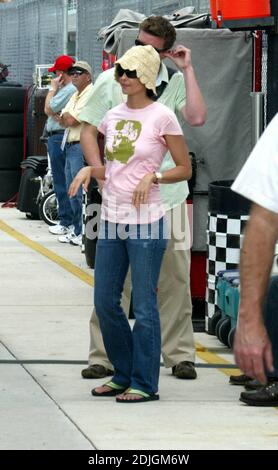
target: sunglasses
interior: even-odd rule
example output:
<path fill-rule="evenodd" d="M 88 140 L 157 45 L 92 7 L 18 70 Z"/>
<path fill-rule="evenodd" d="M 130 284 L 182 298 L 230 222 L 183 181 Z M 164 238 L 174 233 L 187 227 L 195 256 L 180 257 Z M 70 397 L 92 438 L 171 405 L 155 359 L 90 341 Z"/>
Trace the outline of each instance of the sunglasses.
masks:
<path fill-rule="evenodd" d="M 137 38 L 136 40 L 135 38 L 134 44 L 135 42 L 135 46 L 144 46 L 149 45 L 142 42 L 142 41 Z M 169 49 L 167 48 L 160 49 L 153 46 L 152 46 L 156 51 L 157 53 L 161 53 L 166 51 Z"/>
<path fill-rule="evenodd" d="M 67 73 L 71 76 L 77 75 L 80 76 L 85 73 L 87 72 L 83 70 L 79 70 L 77 69 L 75 70 L 70 71 Z"/>
<path fill-rule="evenodd" d="M 126 77 L 127 77 L 131 79 L 135 79 L 137 78 L 137 74 L 136 70 L 132 70 L 124 69 L 119 65 L 117 65 L 117 73 L 119 77 L 122 77 L 125 73 Z"/>

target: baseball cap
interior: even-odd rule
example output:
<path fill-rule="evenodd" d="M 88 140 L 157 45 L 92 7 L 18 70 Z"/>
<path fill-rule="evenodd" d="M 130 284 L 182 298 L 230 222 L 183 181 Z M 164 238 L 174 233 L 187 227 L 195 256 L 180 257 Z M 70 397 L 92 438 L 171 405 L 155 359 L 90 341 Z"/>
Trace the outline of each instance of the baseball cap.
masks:
<path fill-rule="evenodd" d="M 71 68 L 75 61 L 73 58 L 67 55 L 62 55 L 58 57 L 57 57 L 55 61 L 53 66 L 48 69 L 49 72 L 54 72 L 58 70 L 65 71 L 65 72 L 70 68 Z"/>
<path fill-rule="evenodd" d="M 115 62 L 115 65 L 119 64 L 123 69 L 132 71 L 136 69 L 137 76 L 140 82 L 145 85 L 146 88 L 152 90 L 156 95 L 156 81 L 161 62 L 159 55 L 153 47 L 149 45 L 144 46 L 134 46 L 129 49 L 122 57 Z M 117 67 L 115 67 L 115 79 L 118 81 Z"/>
<path fill-rule="evenodd" d="M 92 69 L 90 65 L 85 61 L 76 61 L 72 66 L 69 71 L 76 69 L 80 70 L 84 70 L 90 74 L 91 76 L 92 74 Z"/>

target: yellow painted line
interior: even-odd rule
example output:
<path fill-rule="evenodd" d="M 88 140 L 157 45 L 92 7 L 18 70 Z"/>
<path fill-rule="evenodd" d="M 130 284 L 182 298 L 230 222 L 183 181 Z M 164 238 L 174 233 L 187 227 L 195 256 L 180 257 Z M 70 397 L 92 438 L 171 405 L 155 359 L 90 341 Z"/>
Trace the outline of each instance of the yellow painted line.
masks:
<path fill-rule="evenodd" d="M 94 284 L 94 278 L 81 269 L 77 267 L 63 258 L 39 244 L 31 240 L 2 221 L 0 219 L 0 230 L 1 230 L 16 239 L 23 244 L 28 247 L 46 257 L 60 266 L 92 287 Z M 209 351 L 209 350 L 199 343 L 196 343 L 196 353 L 199 358 L 210 364 L 223 364 L 224 367 L 227 364 L 231 363 L 214 353 Z M 232 372 L 233 375 L 240 375 L 241 371 L 238 369 L 234 369 L 232 370 L 225 367 L 217 369 L 220 371 L 229 376 Z"/>
<path fill-rule="evenodd" d="M 0 220 L 0 230 L 1 230 L 21 243 L 44 256 L 60 266 L 92 287 L 94 284 L 94 278 L 81 269 L 71 263 L 53 252 L 44 247 L 38 243 L 33 241 L 19 232 L 14 229 L 4 222 Z M 210 364 L 229 364 L 229 362 L 214 353 L 211 352 L 198 342 L 196 345 L 196 352 L 198 357 L 206 362 Z M 231 369 L 222 368 L 217 370 L 219 370 L 227 375 L 231 375 Z M 233 369 L 232 372 L 235 376 L 236 375 L 241 373 L 239 369 Z"/>
<path fill-rule="evenodd" d="M 94 279 L 92 275 L 89 275 L 84 271 L 48 249 L 38 243 L 33 241 L 14 229 L 4 222 L 0 220 L 0 230 L 19 241 L 21 243 L 44 256 L 89 285 L 94 286 Z M 230 364 L 230 362 L 211 352 L 200 343 L 196 343 L 196 353 L 199 358 L 210 364 Z M 224 367 L 217 369 L 220 371 L 229 376 L 232 372 L 233 375 L 240 375 L 242 372 L 238 369 L 226 369 Z"/>
<path fill-rule="evenodd" d="M 199 343 L 196 343 L 196 353 L 199 358 L 210 364 L 223 364 L 223 366 L 225 366 L 225 364 L 231 364 L 230 362 L 216 354 L 211 352 L 206 348 Z M 217 369 L 229 376 L 232 375 L 239 375 L 243 373 L 238 369 L 227 369 L 225 367 Z"/>
<path fill-rule="evenodd" d="M 92 286 L 94 285 L 94 280 L 93 276 L 87 273 L 70 262 L 39 244 L 39 243 L 33 241 L 24 235 L 14 229 L 8 225 L 4 222 L 0 220 L 0 230 L 1 230 L 21 243 L 44 256 L 75 276 L 89 285 Z"/>

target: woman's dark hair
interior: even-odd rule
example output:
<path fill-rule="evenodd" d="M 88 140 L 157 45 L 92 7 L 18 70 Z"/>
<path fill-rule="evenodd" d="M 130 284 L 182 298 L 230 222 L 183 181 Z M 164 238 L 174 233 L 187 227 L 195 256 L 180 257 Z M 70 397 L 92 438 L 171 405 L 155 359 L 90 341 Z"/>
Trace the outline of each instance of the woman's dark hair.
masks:
<path fill-rule="evenodd" d="M 176 31 L 173 25 L 165 18 L 161 16 L 152 16 L 147 18 L 140 24 L 139 28 L 139 32 L 143 31 L 154 36 L 164 39 L 164 49 L 166 50 L 171 49 L 176 39 Z"/>
<path fill-rule="evenodd" d="M 154 94 L 154 93 L 151 89 L 147 89 L 146 87 L 146 93 L 149 98 L 153 98 Z"/>

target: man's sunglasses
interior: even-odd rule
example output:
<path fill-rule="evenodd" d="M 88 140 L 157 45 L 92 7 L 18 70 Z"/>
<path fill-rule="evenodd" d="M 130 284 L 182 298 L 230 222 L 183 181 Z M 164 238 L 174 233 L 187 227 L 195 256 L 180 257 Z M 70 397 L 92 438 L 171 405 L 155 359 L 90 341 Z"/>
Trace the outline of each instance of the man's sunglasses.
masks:
<path fill-rule="evenodd" d="M 134 43 L 135 43 L 135 46 L 144 46 L 149 45 L 142 42 L 142 41 L 137 38 Z M 160 49 L 153 46 L 152 46 L 156 51 L 158 53 L 166 52 L 169 49 L 167 48 Z"/>
<path fill-rule="evenodd" d="M 71 76 L 77 75 L 79 76 L 87 72 L 85 70 L 81 70 L 75 69 L 76 70 L 72 70 L 67 73 Z"/>
<path fill-rule="evenodd" d="M 125 74 L 128 78 L 133 79 L 137 78 L 137 74 L 136 70 L 132 70 L 124 69 L 118 64 L 117 65 L 117 73 L 119 77 L 121 77 Z"/>

